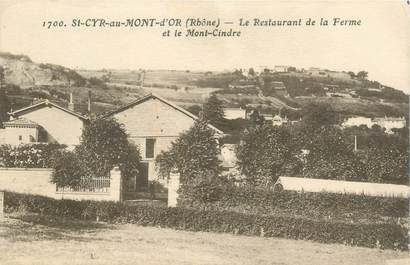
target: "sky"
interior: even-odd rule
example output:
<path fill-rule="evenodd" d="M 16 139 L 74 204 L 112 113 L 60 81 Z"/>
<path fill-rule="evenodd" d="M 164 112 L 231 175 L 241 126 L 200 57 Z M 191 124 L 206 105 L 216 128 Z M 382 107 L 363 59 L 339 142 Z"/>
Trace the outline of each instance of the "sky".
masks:
<path fill-rule="evenodd" d="M 328 0 L 314 1 L 190 1 L 108 1 L 100 0 L 78 1 L 40 0 L 36 1 L 20 0 L 0 0 L 0 50 L 18 54 L 26 54 L 36 62 L 60 64 L 68 67 L 95 69 L 107 68 L 116 69 L 141 69 L 220 70 L 265 66 L 270 67 L 277 65 L 291 65 L 299 68 L 318 67 L 333 70 L 340 70 L 357 72 L 362 70 L 369 71 L 369 78 L 404 91 L 409 92 L 410 82 L 410 32 L 409 5 L 404 1 L 332 1 Z M 241 31 L 241 36 L 237 38 L 186 38 L 162 37 L 165 28 L 113 28 L 109 29 L 77 27 L 69 27 L 47 29 L 41 26 L 44 20 L 62 20 L 70 26 L 72 19 L 103 18 L 113 20 L 124 20 L 128 18 L 199 18 L 216 19 L 235 23 L 222 27 Z M 343 19 L 361 19 L 362 25 L 358 27 L 278 27 L 238 27 L 239 19 L 301 19 L 305 21 L 309 18 L 317 20 L 322 18 L 331 20 L 336 17 Z"/>

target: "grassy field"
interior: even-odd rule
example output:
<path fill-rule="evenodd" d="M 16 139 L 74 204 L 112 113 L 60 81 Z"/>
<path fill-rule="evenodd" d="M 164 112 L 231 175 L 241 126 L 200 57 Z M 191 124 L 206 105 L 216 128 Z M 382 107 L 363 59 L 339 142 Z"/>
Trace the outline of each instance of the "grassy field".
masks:
<path fill-rule="evenodd" d="M 408 253 L 389 250 L 385 250 L 351 247 L 335 244 L 322 244 L 305 241 L 239 236 L 220 234 L 196 232 L 185 232 L 168 229 L 130 225 L 109 225 L 105 224 L 63 220 L 24 214 L 9 216 L 0 221 L 0 264 L 51 264 L 55 265 L 66 264 L 202 264 L 290 264 L 363 264 L 409 264 Z"/>

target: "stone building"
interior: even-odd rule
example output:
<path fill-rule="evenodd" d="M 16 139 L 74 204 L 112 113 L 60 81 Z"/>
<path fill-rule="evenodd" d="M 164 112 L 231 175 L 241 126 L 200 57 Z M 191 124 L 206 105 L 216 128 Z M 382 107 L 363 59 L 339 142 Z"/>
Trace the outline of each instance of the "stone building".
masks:
<path fill-rule="evenodd" d="M 77 113 L 72 110 L 67 109 L 47 100 L 43 101 L 9 113 L 11 120 L 4 123 L 4 129 L 0 129 L 0 144 L 9 144 L 13 145 L 35 143 L 57 143 L 66 145 L 70 147 L 76 146 L 80 143 L 80 139 L 84 125 L 88 120 L 88 118 Z"/>
<path fill-rule="evenodd" d="M 158 180 L 157 173 L 155 169 L 155 157 L 162 151 L 168 150 L 172 142 L 176 140 L 181 133 L 190 129 L 198 118 L 189 112 L 156 95 L 150 94 L 119 108 L 106 115 L 105 117 L 113 117 L 120 123 L 124 124 L 130 140 L 139 148 L 142 159 L 141 164 L 141 173 L 135 178 L 134 189 L 137 191 L 146 191 L 150 180 Z M 212 125 L 208 125 L 215 131 L 215 137 L 219 137 L 224 134 Z M 162 180 L 161 184 L 166 186 L 166 180 Z"/>

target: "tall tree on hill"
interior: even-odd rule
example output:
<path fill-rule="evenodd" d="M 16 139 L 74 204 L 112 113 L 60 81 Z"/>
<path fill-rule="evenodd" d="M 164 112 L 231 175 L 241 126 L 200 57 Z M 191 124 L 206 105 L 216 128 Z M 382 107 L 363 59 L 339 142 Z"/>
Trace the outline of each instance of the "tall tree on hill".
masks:
<path fill-rule="evenodd" d="M 212 94 L 209 98 L 207 102 L 203 105 L 203 113 L 204 119 L 213 125 L 217 126 L 221 124 L 224 120 L 224 112 L 221 99 L 220 101 L 215 94 Z"/>
<path fill-rule="evenodd" d="M 361 80 L 367 79 L 368 75 L 368 72 L 364 71 L 359 71 L 361 72 L 358 72 L 356 76 L 357 76 L 358 79 L 363 79 Z"/>
<path fill-rule="evenodd" d="M 248 73 L 250 76 L 255 76 L 256 74 L 254 69 L 253 68 L 249 68 Z"/>
<path fill-rule="evenodd" d="M 353 80 L 356 76 L 356 74 L 354 72 L 350 71 L 348 73 Z"/>
<path fill-rule="evenodd" d="M 11 104 L 10 103 L 6 94 L 5 87 L 5 70 L 1 65 L 0 68 L 0 125 L 1 127 L 3 122 L 8 120 L 8 116 L 7 112 L 10 111 Z"/>

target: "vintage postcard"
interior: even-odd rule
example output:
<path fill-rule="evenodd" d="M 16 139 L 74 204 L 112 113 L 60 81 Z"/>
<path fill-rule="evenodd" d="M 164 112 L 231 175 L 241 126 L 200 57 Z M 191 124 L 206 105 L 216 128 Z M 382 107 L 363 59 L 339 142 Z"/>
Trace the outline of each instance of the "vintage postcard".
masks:
<path fill-rule="evenodd" d="M 212 1 L 0 0 L 0 264 L 171 264 L 333 264 L 409 264 L 409 173 L 410 3 L 404 0 L 384 1 Z"/>

